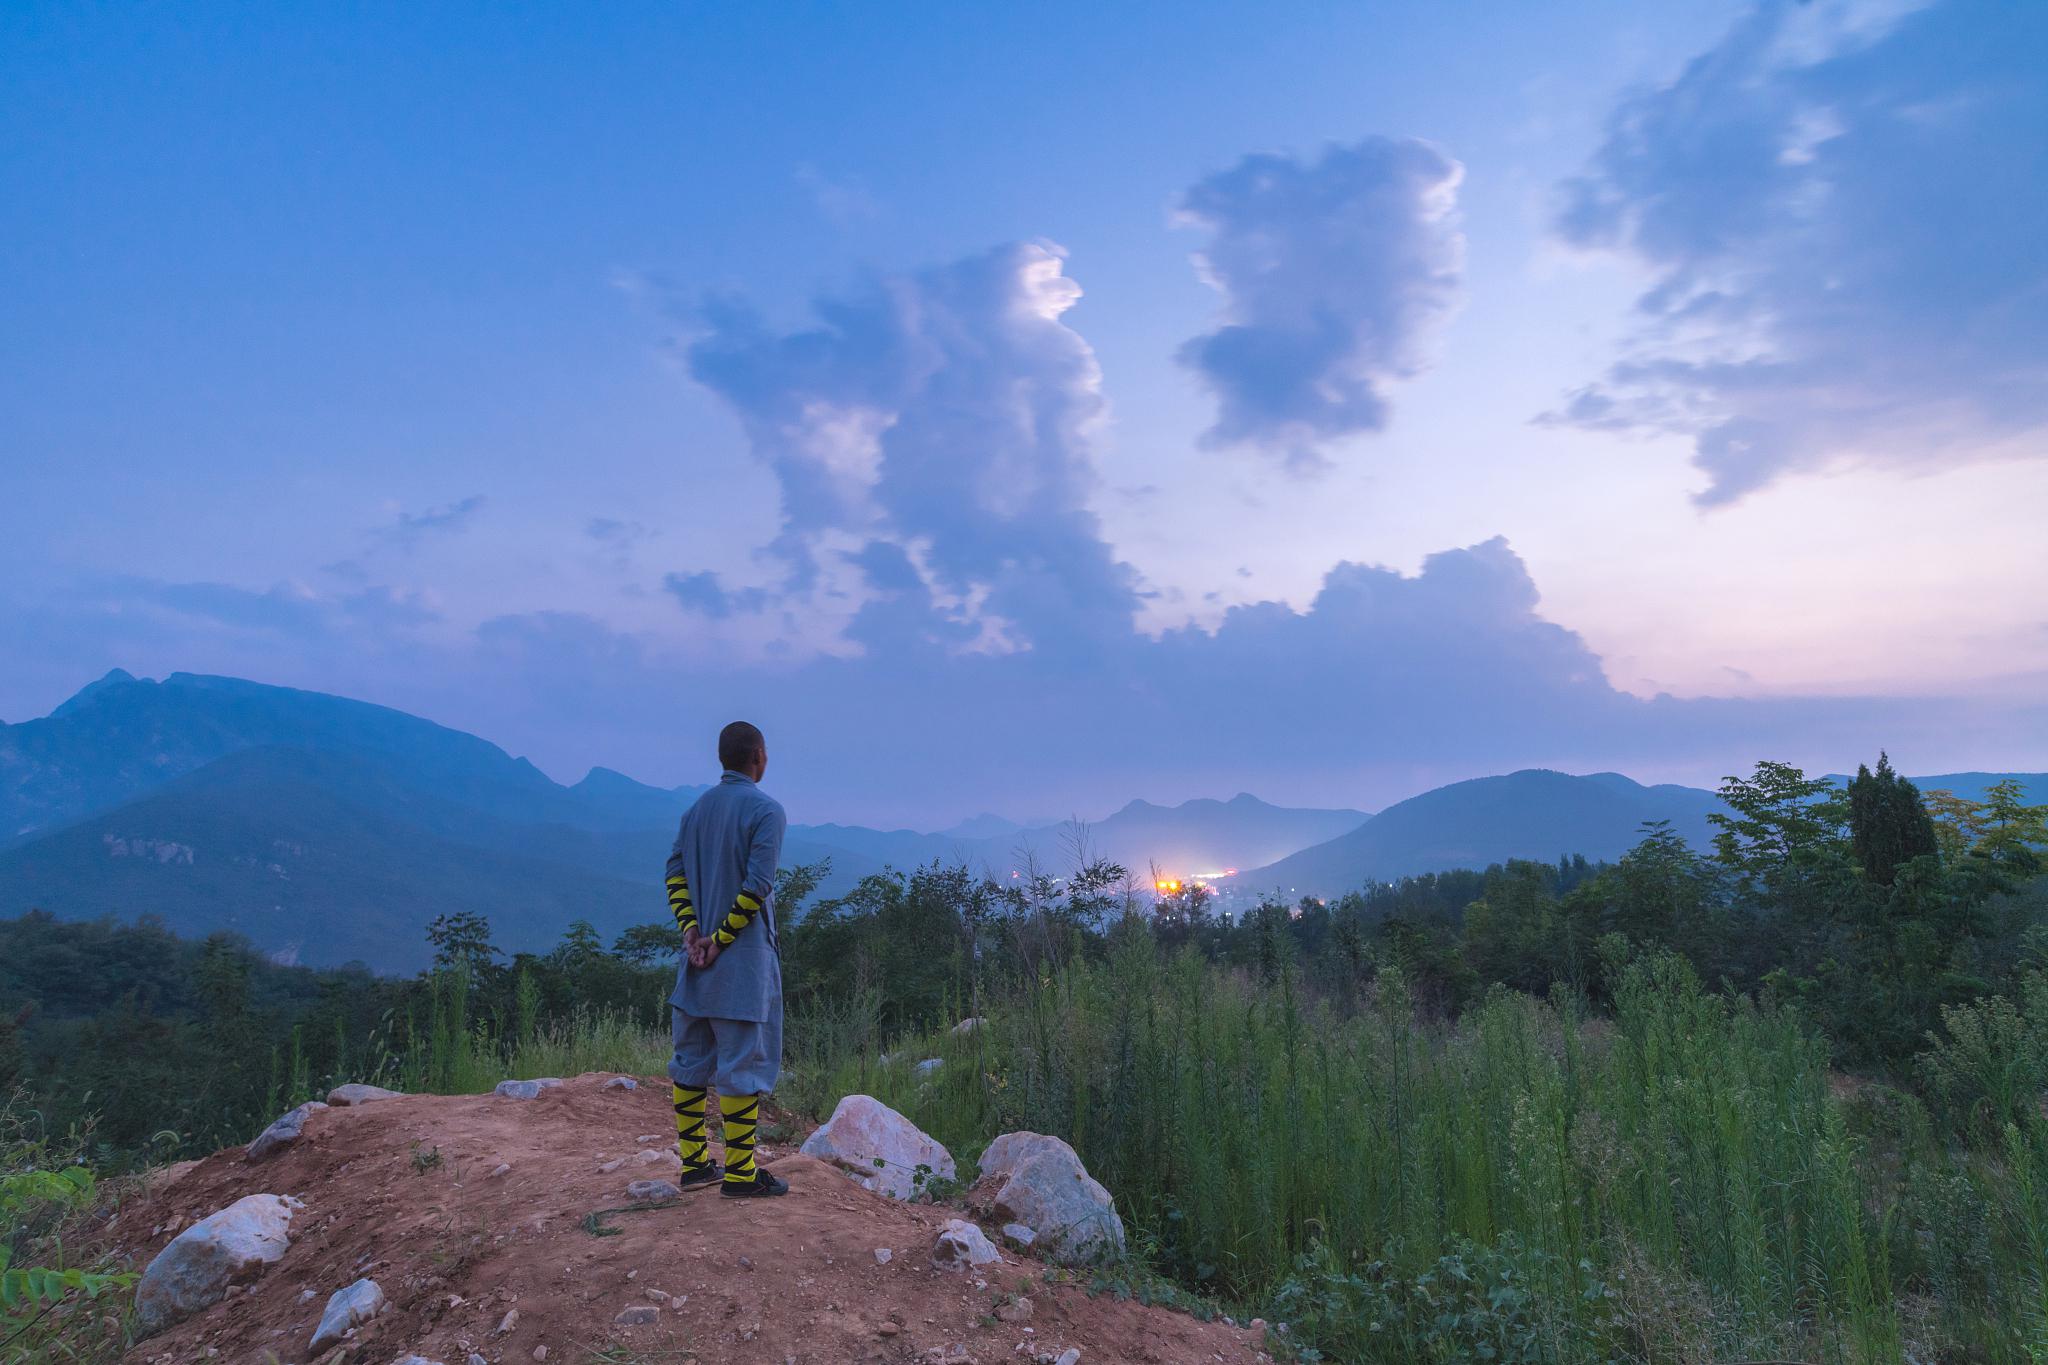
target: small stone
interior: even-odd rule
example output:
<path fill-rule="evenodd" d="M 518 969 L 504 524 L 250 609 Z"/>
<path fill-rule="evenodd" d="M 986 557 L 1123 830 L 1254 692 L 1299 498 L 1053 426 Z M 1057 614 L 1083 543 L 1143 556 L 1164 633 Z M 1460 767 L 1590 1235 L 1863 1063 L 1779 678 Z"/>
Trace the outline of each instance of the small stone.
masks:
<path fill-rule="evenodd" d="M 602 1163 L 598 1168 L 598 1173 L 607 1175 L 613 1174 L 625 1164 L 625 1158 L 620 1158 Z"/>
<path fill-rule="evenodd" d="M 373 1279 L 363 1278 L 331 1295 L 311 1342 L 311 1350 L 317 1353 L 344 1340 L 352 1330 L 384 1312 L 389 1304 L 380 1286 Z"/>
<path fill-rule="evenodd" d="M 310 1301 L 317 1297 L 317 1291 L 309 1288 L 301 1292 L 297 1300 L 302 1303 Z"/>
<path fill-rule="evenodd" d="M 660 1309 L 653 1305 L 634 1305 L 621 1310 L 613 1319 L 615 1326 L 635 1326 L 651 1324 L 659 1320 Z"/>
<path fill-rule="evenodd" d="M 681 1159 L 679 1153 L 671 1148 L 640 1151 L 630 1159 L 643 1166 L 661 1166 L 671 1169 L 681 1169 Z"/>
<path fill-rule="evenodd" d="M 494 1331 L 494 1335 L 502 1337 L 508 1335 L 514 1331 L 519 1319 L 519 1313 L 516 1307 L 508 1310 Z"/>
<path fill-rule="evenodd" d="M 546 1360 L 548 1353 L 548 1347 L 544 1345 L 540 1345 L 535 1347 L 532 1353 L 532 1359 L 538 1362 Z"/>
<path fill-rule="evenodd" d="M 1058 1355 L 1055 1359 L 1054 1365 L 1080 1365 L 1082 1354 L 1078 1348 L 1069 1347 Z"/>
<path fill-rule="evenodd" d="M 327 1104 L 339 1107 L 355 1106 L 378 1101 L 405 1097 L 402 1092 L 362 1083 L 349 1083 L 332 1089 L 327 1096 Z"/>
<path fill-rule="evenodd" d="M 643 1292 L 647 1298 L 659 1304 L 666 1304 L 670 1302 L 670 1295 L 660 1289 L 648 1288 Z"/>
<path fill-rule="evenodd" d="M 893 1256 L 892 1248 L 875 1248 L 873 1254 L 877 1263 L 886 1265 L 890 1262 Z"/>
<path fill-rule="evenodd" d="M 1029 1250 L 1036 1240 L 1037 1233 L 1029 1226 L 1015 1222 L 1004 1224 L 1001 1229 L 1003 1237 L 1019 1250 Z"/>
<path fill-rule="evenodd" d="M 993 1314 L 1001 1321 L 1014 1324 L 1022 1324 L 1030 1321 L 1035 1308 L 1030 1297 L 1021 1297 L 1014 1300 L 997 1305 Z"/>
<path fill-rule="evenodd" d="M 737 1260 L 737 1264 L 740 1269 L 751 1271 L 754 1269 L 754 1264 L 749 1257 L 745 1255 L 741 1255 Z"/>
<path fill-rule="evenodd" d="M 650 1203 L 676 1198 L 682 1193 L 677 1186 L 666 1181 L 654 1180 L 637 1180 L 629 1183 L 626 1189 L 627 1197 L 633 1201 Z"/>
<path fill-rule="evenodd" d="M 942 1226 L 931 1253 L 932 1264 L 943 1270 L 957 1271 L 1001 1261 L 1000 1254 L 978 1226 L 965 1219 L 948 1219 Z"/>
<path fill-rule="evenodd" d="M 300 1140 L 303 1135 L 303 1125 L 311 1114 L 326 1110 L 329 1106 L 318 1101 L 309 1101 L 288 1112 L 273 1122 L 245 1148 L 244 1160 L 253 1163 L 265 1160 Z"/>
<path fill-rule="evenodd" d="M 604 1082 L 601 1088 L 607 1090 L 633 1091 L 638 1089 L 638 1082 L 634 1078 L 622 1076 L 615 1076 Z"/>
<path fill-rule="evenodd" d="M 629 1281 L 635 1280 L 639 1272 L 638 1267 L 628 1270 L 625 1278 Z"/>
<path fill-rule="evenodd" d="M 944 1064 L 944 1058 L 929 1058 L 917 1062 L 913 1069 L 916 1074 L 928 1077 L 942 1068 Z"/>
<path fill-rule="evenodd" d="M 509 1164 L 501 1162 L 492 1169 L 488 1174 L 488 1178 L 501 1178 L 509 1173 L 512 1168 Z"/>
<path fill-rule="evenodd" d="M 894 1337 L 900 1332 L 900 1328 L 896 1323 L 885 1321 L 877 1327 L 877 1334 L 883 1337 Z"/>
<path fill-rule="evenodd" d="M 442 1365 L 442 1363 L 416 1354 L 408 1354 L 392 1362 L 392 1365 Z"/>
<path fill-rule="evenodd" d="M 489 1363 L 481 1354 L 472 1352 L 468 1355 L 465 1365 L 489 1365 Z"/>
<path fill-rule="evenodd" d="M 1267 1324 L 1265 1320 L 1261 1317 L 1253 1317 L 1248 1324 L 1249 1329 L 1256 1332 L 1262 1332 L 1266 1330 Z"/>
<path fill-rule="evenodd" d="M 503 1080 L 494 1087 L 494 1095 L 519 1100 L 532 1100 L 545 1090 L 559 1087 L 564 1083 L 558 1078 L 540 1078 L 524 1080 Z"/>

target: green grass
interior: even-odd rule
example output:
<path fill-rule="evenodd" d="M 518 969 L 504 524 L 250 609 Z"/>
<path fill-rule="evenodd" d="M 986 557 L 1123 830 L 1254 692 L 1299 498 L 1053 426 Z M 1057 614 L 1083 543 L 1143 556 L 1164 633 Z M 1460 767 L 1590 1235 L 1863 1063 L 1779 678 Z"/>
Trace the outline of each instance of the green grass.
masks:
<path fill-rule="evenodd" d="M 1613 1018 L 1593 1018 L 1566 993 L 1544 1002 L 1500 989 L 1454 1026 L 1417 1026 L 1397 973 L 1382 974 L 1371 1010 L 1347 1017 L 1297 997 L 1284 978 L 1267 984 L 1184 957 L 1164 962 L 1144 943 L 1003 993 L 984 1006 L 988 1026 L 966 1035 L 933 1034 L 884 1067 L 871 1052 L 849 1053 L 810 1083 L 821 1097 L 862 1089 L 895 1106 L 966 1158 L 996 1132 L 1022 1126 L 1066 1136 L 1117 1199 L 1145 1266 L 1194 1291 L 1293 1320 L 1308 1355 L 1350 1360 L 1898 1361 L 1904 1355 L 2015 1362 L 2048 1359 L 2048 1126 L 2036 1111 L 1984 1148 L 1944 1142 L 1911 1097 L 1877 1088 L 1850 1100 L 1832 1092 L 1825 1045 L 1791 1012 L 1707 992 L 1677 958 L 1632 966 L 1620 982 Z M 926 1055 L 946 1058 L 936 1075 L 920 1078 L 908 1063 Z"/>

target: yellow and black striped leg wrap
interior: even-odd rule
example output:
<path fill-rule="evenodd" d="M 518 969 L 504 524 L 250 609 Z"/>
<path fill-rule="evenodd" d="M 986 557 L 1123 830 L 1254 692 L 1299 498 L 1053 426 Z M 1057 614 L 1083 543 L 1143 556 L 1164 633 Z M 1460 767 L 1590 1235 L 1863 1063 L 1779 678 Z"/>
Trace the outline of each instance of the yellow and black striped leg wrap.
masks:
<path fill-rule="evenodd" d="M 719 1097 L 724 1135 L 725 1183 L 730 1184 L 751 1184 L 755 1179 L 756 1172 L 754 1148 L 760 1101 L 759 1095 L 726 1095 L 721 1093 Z"/>
<path fill-rule="evenodd" d="M 672 1095 L 678 1135 L 678 1150 L 685 1175 L 699 1171 L 708 1171 L 710 1167 L 706 1134 L 706 1114 L 707 1092 L 704 1087 L 689 1087 L 672 1083 Z"/>

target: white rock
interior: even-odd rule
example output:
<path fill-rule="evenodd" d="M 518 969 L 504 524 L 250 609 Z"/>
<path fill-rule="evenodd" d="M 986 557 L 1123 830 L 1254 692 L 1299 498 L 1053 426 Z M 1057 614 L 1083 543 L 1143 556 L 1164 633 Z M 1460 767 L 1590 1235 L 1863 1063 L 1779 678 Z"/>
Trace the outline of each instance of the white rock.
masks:
<path fill-rule="evenodd" d="M 886 1265 L 892 1260 L 893 1256 L 892 1248 L 875 1248 L 873 1254 L 877 1263 Z"/>
<path fill-rule="evenodd" d="M 472 1352 L 468 1355 L 465 1365 L 490 1365 L 481 1354 Z"/>
<path fill-rule="evenodd" d="M 1079 1349 L 1070 1347 L 1063 1351 L 1056 1357 L 1055 1365 L 1079 1365 L 1083 1355 Z"/>
<path fill-rule="evenodd" d="M 953 1026 L 951 1032 L 956 1035 L 965 1035 L 970 1034 L 986 1026 L 987 1022 L 985 1018 L 976 1016 L 963 1019 Z"/>
<path fill-rule="evenodd" d="M 310 1349 L 316 1353 L 342 1341 L 350 1331 L 384 1312 L 388 1304 L 382 1289 L 373 1279 L 363 1278 L 331 1295 L 312 1339 Z"/>
<path fill-rule="evenodd" d="M 1108 1190 L 1090 1177 L 1074 1150 L 1058 1137 L 1028 1132 L 1011 1132 L 994 1139 L 980 1160 L 982 1176 L 975 1189 L 975 1202 L 998 1218 L 1027 1226 L 1036 1234 L 1035 1246 L 1039 1253 L 1064 1264 L 1081 1264 L 1120 1254 L 1125 1248 L 1125 1231 Z"/>
<path fill-rule="evenodd" d="M 944 1066 L 944 1059 L 935 1057 L 919 1061 L 913 1068 L 914 1072 L 921 1076 L 930 1076 Z"/>
<path fill-rule="evenodd" d="M 1023 1224 L 1013 1222 L 1004 1224 L 1001 1229 L 1002 1235 L 1020 1250 L 1030 1250 L 1036 1239 L 1036 1234 L 1032 1228 Z"/>
<path fill-rule="evenodd" d="M 329 1104 L 335 1106 L 356 1106 L 376 1101 L 404 1097 L 404 1093 L 364 1083 L 348 1083 L 332 1089 L 326 1099 Z"/>
<path fill-rule="evenodd" d="M 977 1225 L 965 1219 L 948 1219 L 942 1226 L 931 1253 L 932 1263 L 940 1269 L 957 1271 L 1001 1261 L 1000 1254 Z"/>
<path fill-rule="evenodd" d="M 838 1165 L 854 1176 L 864 1187 L 901 1200 L 918 1194 L 918 1167 L 928 1167 L 930 1176 L 950 1180 L 957 1176 L 957 1166 L 947 1149 L 894 1110 L 867 1095 L 848 1095 L 839 1102 L 830 1118 L 802 1144 L 801 1153 Z"/>
<path fill-rule="evenodd" d="M 303 1125 L 310 1114 L 328 1109 L 330 1105 L 317 1101 L 308 1101 L 283 1115 L 271 1124 L 254 1140 L 247 1145 L 244 1159 L 249 1162 L 260 1162 L 282 1151 L 285 1147 L 296 1143 L 303 1135 Z"/>
<path fill-rule="evenodd" d="M 408 1354 L 393 1361 L 391 1365 L 442 1365 L 442 1363 L 416 1354 Z"/>
<path fill-rule="evenodd" d="M 659 1320 L 660 1310 L 656 1305 L 631 1305 L 617 1313 L 613 1320 L 615 1325 L 630 1326 L 651 1324 Z"/>
<path fill-rule="evenodd" d="M 632 1077 L 616 1076 L 605 1081 L 601 1088 L 607 1090 L 633 1091 L 638 1089 L 638 1081 Z"/>
<path fill-rule="evenodd" d="M 151 1335 L 222 1300 L 228 1285 L 254 1279 L 289 1248 L 289 1226 L 294 1213 L 305 1206 L 295 1198 L 266 1193 L 249 1195 L 186 1228 L 152 1260 L 143 1273 L 135 1297 L 140 1336 Z"/>
<path fill-rule="evenodd" d="M 488 1178 L 500 1178 L 510 1173 L 512 1168 L 509 1164 L 501 1162 L 492 1169 L 488 1174 Z"/>
<path fill-rule="evenodd" d="M 543 1090 L 559 1087 L 564 1083 L 558 1078 L 541 1078 L 528 1080 L 503 1080 L 494 1087 L 494 1095 L 520 1100 L 530 1100 L 538 1096 Z"/>
<path fill-rule="evenodd" d="M 671 1169 L 681 1169 L 681 1159 L 679 1153 L 671 1148 L 645 1150 L 638 1152 L 630 1159 L 642 1166 L 659 1166 Z"/>
<path fill-rule="evenodd" d="M 501 1336 L 509 1335 L 516 1327 L 519 1317 L 519 1310 L 515 1307 L 508 1310 L 494 1331 L 494 1335 Z"/>

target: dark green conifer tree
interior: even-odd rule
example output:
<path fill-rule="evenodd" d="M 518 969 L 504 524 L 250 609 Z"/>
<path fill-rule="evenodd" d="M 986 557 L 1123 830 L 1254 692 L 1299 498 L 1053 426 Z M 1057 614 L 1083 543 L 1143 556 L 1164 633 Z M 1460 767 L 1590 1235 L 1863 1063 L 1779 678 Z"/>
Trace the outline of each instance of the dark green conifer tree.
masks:
<path fill-rule="evenodd" d="M 1892 770 L 1887 754 L 1882 753 L 1875 773 L 1862 764 L 1848 788 L 1851 841 L 1858 861 L 1872 882 L 1885 886 L 1893 884 L 1899 867 L 1922 855 L 1938 856 L 1939 848 L 1933 822 L 1915 785 Z"/>

